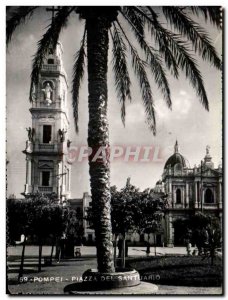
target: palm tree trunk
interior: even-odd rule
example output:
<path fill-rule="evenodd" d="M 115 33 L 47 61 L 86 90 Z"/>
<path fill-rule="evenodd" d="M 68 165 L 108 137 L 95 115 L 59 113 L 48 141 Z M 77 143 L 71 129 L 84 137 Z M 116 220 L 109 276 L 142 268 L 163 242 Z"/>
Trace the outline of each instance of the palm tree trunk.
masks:
<path fill-rule="evenodd" d="M 110 165 L 108 160 L 101 159 L 93 161 L 94 154 L 103 146 L 106 150 L 106 155 L 109 148 L 109 137 L 107 115 L 107 73 L 108 51 L 108 34 L 109 24 L 106 17 L 86 18 L 87 38 L 88 77 L 89 101 L 88 145 L 93 151 L 89 159 L 89 167 L 92 198 L 92 206 L 94 218 L 94 224 L 96 240 L 98 272 L 114 272 L 113 257 L 113 252 L 110 207 Z"/>

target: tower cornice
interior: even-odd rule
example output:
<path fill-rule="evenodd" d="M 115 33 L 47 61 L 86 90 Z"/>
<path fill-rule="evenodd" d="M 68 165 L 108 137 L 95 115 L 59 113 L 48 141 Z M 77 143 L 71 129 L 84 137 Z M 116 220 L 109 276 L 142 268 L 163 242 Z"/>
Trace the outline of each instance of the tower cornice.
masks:
<path fill-rule="evenodd" d="M 29 110 L 32 115 L 35 114 L 45 113 L 49 113 L 51 114 L 56 113 L 54 114 L 60 113 L 64 114 L 68 123 L 69 126 L 69 119 L 66 111 L 62 109 L 56 108 L 42 107 L 38 107 L 40 108 L 30 108 Z"/>

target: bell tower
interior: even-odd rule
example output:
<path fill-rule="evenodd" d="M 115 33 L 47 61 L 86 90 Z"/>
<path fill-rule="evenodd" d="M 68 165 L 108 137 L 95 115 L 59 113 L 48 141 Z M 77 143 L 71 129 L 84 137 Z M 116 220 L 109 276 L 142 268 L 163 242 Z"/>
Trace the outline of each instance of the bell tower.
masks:
<path fill-rule="evenodd" d="M 56 49 L 49 48 L 40 71 L 38 84 L 34 87 L 32 95 L 32 107 L 29 109 L 32 117 L 32 127 L 27 128 L 28 136 L 26 143 L 26 148 L 23 152 L 26 156 L 26 180 L 25 189 L 23 195 L 28 196 L 29 194 L 39 192 L 47 194 L 55 193 L 60 201 L 64 201 L 70 197 L 70 165 L 67 160 L 67 149 L 70 142 L 67 138 L 69 127 L 69 122 L 67 108 L 67 90 L 68 88 L 67 77 L 63 67 L 62 56 L 63 51 L 61 43 L 58 42 Z"/>

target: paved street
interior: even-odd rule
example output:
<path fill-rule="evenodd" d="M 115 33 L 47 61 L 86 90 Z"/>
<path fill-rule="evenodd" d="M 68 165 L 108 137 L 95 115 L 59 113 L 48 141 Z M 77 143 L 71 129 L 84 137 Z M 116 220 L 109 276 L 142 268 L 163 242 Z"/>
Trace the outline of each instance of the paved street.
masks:
<path fill-rule="evenodd" d="M 186 248 L 184 247 L 175 247 L 171 248 L 165 247 L 157 247 L 156 250 L 156 254 L 158 255 L 171 254 L 186 254 Z M 142 256 L 146 255 L 146 247 L 129 247 L 129 248 L 128 252 L 129 256 Z M 94 247 L 82 246 L 78 247 L 77 245 L 77 248 L 81 248 L 80 249 L 82 256 L 95 256 L 96 254 L 96 248 Z M 25 255 L 28 256 L 38 256 L 38 247 L 36 246 L 26 246 L 25 251 Z M 14 247 L 10 247 L 6 250 L 8 250 L 8 255 L 11 256 L 15 256 L 19 255 L 20 257 L 22 250 L 22 246 L 16 246 Z M 44 257 L 50 255 L 51 250 L 51 246 L 44 246 L 42 252 Z M 150 250 L 152 252 L 149 254 L 153 256 L 155 251 L 154 247 L 151 247 Z"/>
<path fill-rule="evenodd" d="M 83 272 L 88 269 L 92 268 L 96 268 L 95 247 L 81 247 L 82 258 L 62 260 L 58 264 L 55 260 L 52 266 L 43 266 L 41 272 L 37 273 L 38 253 L 38 247 L 30 246 L 26 247 L 25 258 L 25 270 L 23 278 L 24 283 L 20 284 L 17 283 L 18 269 L 19 269 L 21 250 L 21 246 L 14 247 L 9 247 L 8 252 L 9 259 L 8 262 L 8 274 L 9 292 L 13 294 L 63 294 L 64 287 L 69 284 L 80 282 Z M 161 285 L 157 281 L 158 289 L 155 293 L 158 294 L 221 294 L 221 288 L 184 287 Z M 172 253 L 185 254 L 185 248 L 180 248 L 176 247 L 174 248 L 157 248 L 157 253 Z M 137 247 L 129 247 L 129 256 L 145 256 L 145 248 Z M 51 247 L 44 246 L 43 251 L 43 255 L 46 256 L 50 255 Z M 142 284 L 142 290 L 138 285 L 137 290 L 140 294 L 144 294 L 144 289 Z M 152 254 L 153 256 L 153 248 L 151 248 Z M 148 293 L 148 286 L 147 288 L 147 295 Z"/>

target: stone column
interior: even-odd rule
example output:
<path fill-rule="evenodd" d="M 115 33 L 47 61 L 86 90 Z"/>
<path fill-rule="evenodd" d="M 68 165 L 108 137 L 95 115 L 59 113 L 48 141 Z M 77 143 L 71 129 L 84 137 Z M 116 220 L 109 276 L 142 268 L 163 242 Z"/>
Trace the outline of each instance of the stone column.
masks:
<path fill-rule="evenodd" d="M 26 185 L 28 185 L 29 175 L 28 177 L 29 171 L 29 159 L 27 155 L 26 160 Z"/>
<path fill-rule="evenodd" d="M 200 191 L 201 199 L 200 199 L 202 202 L 202 209 L 204 206 L 204 197 L 205 191 L 203 187 L 203 184 L 199 185 L 201 186 Z"/>
<path fill-rule="evenodd" d="M 198 208 L 198 201 L 197 188 L 197 184 L 196 180 L 194 184 L 195 194 L 195 208 Z"/>
<path fill-rule="evenodd" d="M 25 194 L 28 194 L 30 192 L 31 180 L 31 160 L 29 156 L 27 156 L 26 159 L 26 179 L 25 190 Z"/>
<path fill-rule="evenodd" d="M 173 223 L 173 218 L 171 214 L 169 214 L 168 219 L 168 240 L 167 247 L 173 247 L 174 245 L 174 232 L 173 225 L 172 221 Z"/>
<path fill-rule="evenodd" d="M 172 184 L 170 179 L 169 178 L 168 185 L 168 200 L 170 207 L 173 207 L 173 203 L 172 192 Z"/>
<path fill-rule="evenodd" d="M 36 159 L 34 159 L 33 162 L 34 169 L 33 176 L 33 184 L 34 192 L 38 191 L 39 189 L 40 184 L 41 186 L 40 177 L 40 171 L 38 167 L 38 163 Z"/>
<path fill-rule="evenodd" d="M 219 181 L 218 186 L 218 199 L 219 197 L 218 201 L 218 205 L 221 210 L 222 208 L 222 185 L 221 181 Z"/>
<path fill-rule="evenodd" d="M 185 201 L 186 195 L 184 187 L 185 186 L 181 187 L 181 205 L 183 209 L 185 206 Z"/>
<path fill-rule="evenodd" d="M 186 181 L 186 199 L 185 204 L 187 209 L 189 206 L 189 185 Z"/>
<path fill-rule="evenodd" d="M 176 195 L 174 187 L 172 187 L 171 198 L 172 196 L 171 200 L 172 198 L 173 207 L 175 207 L 176 203 Z"/>
<path fill-rule="evenodd" d="M 168 185 L 169 183 L 169 192 L 172 193 L 172 184 L 170 179 Z"/>
<path fill-rule="evenodd" d="M 29 158 L 28 163 L 28 185 L 31 186 L 31 182 L 32 170 L 31 162 L 31 158 Z"/>

